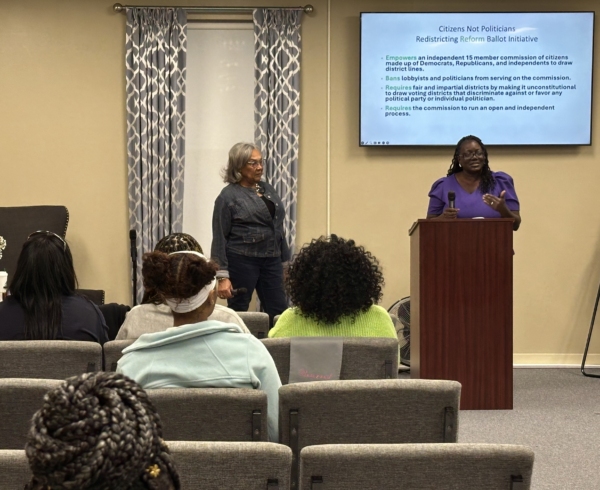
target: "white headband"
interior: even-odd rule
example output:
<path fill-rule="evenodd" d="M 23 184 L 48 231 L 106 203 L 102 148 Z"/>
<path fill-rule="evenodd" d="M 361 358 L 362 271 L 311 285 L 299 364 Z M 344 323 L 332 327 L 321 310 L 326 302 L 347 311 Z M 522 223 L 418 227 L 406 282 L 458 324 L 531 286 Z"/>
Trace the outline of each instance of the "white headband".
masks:
<path fill-rule="evenodd" d="M 203 288 L 195 295 L 189 298 L 181 299 L 166 299 L 166 302 L 173 312 L 180 313 L 185 313 L 190 312 L 198 308 L 206 301 L 210 293 L 214 289 L 216 282 L 216 276 L 212 281 Z M 193 254 L 207 261 L 208 261 L 204 255 L 195 251 L 178 251 L 170 254 L 169 255 L 185 253 L 189 254 Z"/>

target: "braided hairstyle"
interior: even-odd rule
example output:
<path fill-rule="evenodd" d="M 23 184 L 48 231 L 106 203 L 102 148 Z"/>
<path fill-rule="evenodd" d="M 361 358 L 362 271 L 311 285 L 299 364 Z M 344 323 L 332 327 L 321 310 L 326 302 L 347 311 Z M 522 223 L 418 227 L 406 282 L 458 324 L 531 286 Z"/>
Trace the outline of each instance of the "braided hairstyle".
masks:
<path fill-rule="evenodd" d="M 154 251 L 159 251 L 168 254 L 180 251 L 195 251 L 203 254 L 202 248 L 195 238 L 188 234 L 184 233 L 173 233 L 162 238 L 156 245 Z M 161 296 L 156 291 L 151 288 L 146 287 L 142 301 L 142 304 L 152 303 L 157 305 L 162 303 Z"/>
<path fill-rule="evenodd" d="M 146 392 L 135 382 L 121 374 L 110 372 L 96 372 L 70 378 L 45 395 L 42 407 L 34 416 L 25 449 L 33 476 L 24 490 L 72 490 L 77 489 L 110 490 L 132 490 L 143 489 L 166 490 L 180 490 L 179 478 L 167 447 L 162 438 L 162 427 L 159 417 Z"/>
<path fill-rule="evenodd" d="M 378 303 L 382 295 L 383 275 L 376 258 L 362 247 L 357 245 L 354 241 L 331 235 L 330 239 L 321 237 L 304 246 L 295 257 L 288 270 L 285 286 L 293 304 L 297 306 L 303 316 L 325 324 L 336 324 L 344 315 L 354 318 L 361 312 L 365 312 L 373 305 Z"/>
<path fill-rule="evenodd" d="M 195 295 L 215 278 L 218 267 L 216 263 L 205 260 L 193 254 L 177 254 L 169 255 L 157 251 L 143 254 L 143 264 L 142 273 L 145 290 L 153 290 L 156 299 L 163 304 L 167 298 L 189 298 Z"/>
<path fill-rule="evenodd" d="M 173 233 L 162 238 L 155 247 L 154 251 L 160 251 L 167 254 L 178 251 L 196 251 L 200 253 L 204 253 L 200 245 L 195 238 L 188 234 L 184 233 Z"/>
<path fill-rule="evenodd" d="M 496 182 L 489 165 L 487 149 L 481 140 L 477 137 L 473 135 L 469 135 L 460 139 L 457 144 L 455 150 L 451 165 L 447 173 L 447 176 L 458 173 L 463 171 L 463 170 L 459 163 L 459 158 L 462 145 L 467 142 L 471 141 L 475 142 L 480 146 L 483 153 L 484 153 L 485 163 L 482 168 L 479 188 L 483 194 L 488 193 L 494 189 Z"/>

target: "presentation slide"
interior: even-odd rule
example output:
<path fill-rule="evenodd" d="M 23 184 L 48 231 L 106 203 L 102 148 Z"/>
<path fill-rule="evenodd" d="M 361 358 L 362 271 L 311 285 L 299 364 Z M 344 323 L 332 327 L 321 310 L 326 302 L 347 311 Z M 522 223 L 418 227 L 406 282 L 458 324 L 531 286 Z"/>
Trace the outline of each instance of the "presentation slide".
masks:
<path fill-rule="evenodd" d="M 360 146 L 405 145 L 454 145 L 462 136 L 474 134 L 490 145 L 591 145 L 592 79 L 594 12 L 552 12 L 548 13 L 361 13 Z"/>

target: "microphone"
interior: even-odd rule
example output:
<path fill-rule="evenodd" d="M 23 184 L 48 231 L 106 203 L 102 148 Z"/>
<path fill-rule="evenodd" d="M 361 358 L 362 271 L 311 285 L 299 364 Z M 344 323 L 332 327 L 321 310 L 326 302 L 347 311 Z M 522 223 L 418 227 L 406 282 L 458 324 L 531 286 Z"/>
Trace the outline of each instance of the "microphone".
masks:
<path fill-rule="evenodd" d="M 448 207 L 451 208 L 455 208 L 455 192 L 453 191 L 449 191 L 448 194 Z"/>
<path fill-rule="evenodd" d="M 237 296 L 235 295 L 247 293 L 247 288 L 243 287 L 235 289 L 233 289 L 231 291 L 232 296 Z"/>

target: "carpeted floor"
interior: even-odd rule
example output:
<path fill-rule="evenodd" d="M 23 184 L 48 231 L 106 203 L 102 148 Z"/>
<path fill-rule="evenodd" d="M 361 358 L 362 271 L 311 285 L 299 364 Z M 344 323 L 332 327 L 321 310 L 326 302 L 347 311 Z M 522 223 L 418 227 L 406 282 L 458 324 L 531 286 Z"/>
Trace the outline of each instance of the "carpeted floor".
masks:
<path fill-rule="evenodd" d="M 461 411 L 459 422 L 459 442 L 523 444 L 533 448 L 535 455 L 532 490 L 572 490 L 600 490 L 600 379 L 584 377 L 578 369 L 514 369 L 514 409 L 510 411 Z M 595 374 L 600 374 L 596 369 Z"/>

